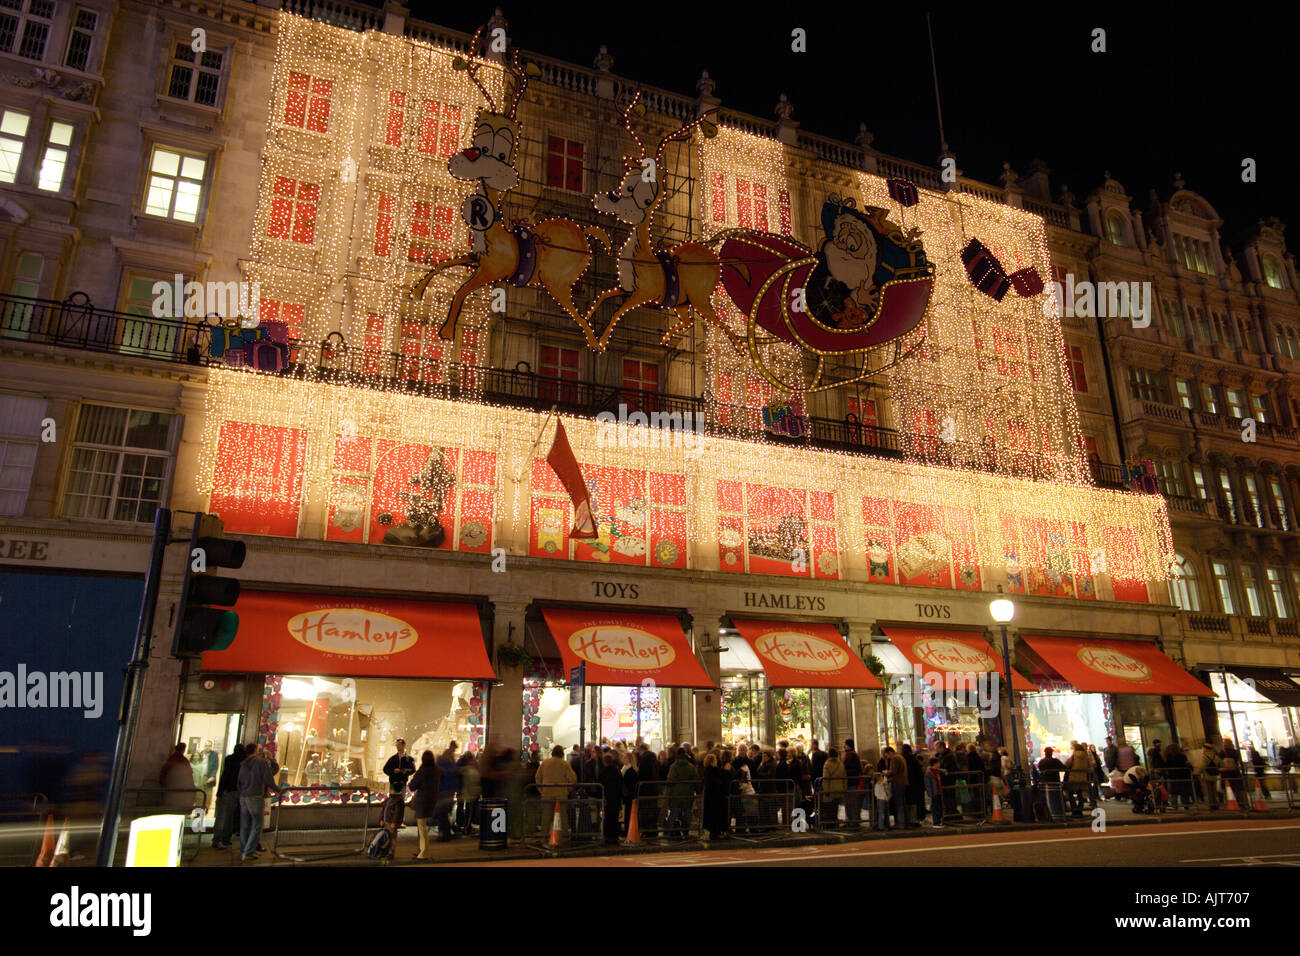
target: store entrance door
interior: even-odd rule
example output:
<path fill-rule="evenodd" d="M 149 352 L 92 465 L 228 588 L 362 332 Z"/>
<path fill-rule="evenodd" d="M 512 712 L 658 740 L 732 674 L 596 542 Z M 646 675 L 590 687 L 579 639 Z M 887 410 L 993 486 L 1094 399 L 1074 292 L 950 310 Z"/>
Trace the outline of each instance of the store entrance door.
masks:
<path fill-rule="evenodd" d="M 230 712 L 222 713 L 186 712 L 181 715 L 177 741 L 186 744 L 185 755 L 191 764 L 195 788 L 203 790 L 206 825 L 210 829 L 214 821 L 217 784 L 226 758 L 236 742 L 240 740 L 243 714 Z"/>

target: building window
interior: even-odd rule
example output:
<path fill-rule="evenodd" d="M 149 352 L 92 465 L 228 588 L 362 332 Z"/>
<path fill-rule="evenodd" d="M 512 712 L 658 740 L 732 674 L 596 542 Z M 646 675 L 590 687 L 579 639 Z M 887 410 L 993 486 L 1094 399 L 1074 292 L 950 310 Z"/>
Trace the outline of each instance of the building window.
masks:
<path fill-rule="evenodd" d="M 622 384 L 625 391 L 625 400 L 630 410 L 653 411 L 656 405 L 652 394 L 659 392 L 659 369 L 656 363 L 624 358 L 622 365 Z"/>
<path fill-rule="evenodd" d="M 434 249 L 430 244 L 430 239 L 434 244 L 448 245 L 453 242 L 453 209 L 449 206 L 437 205 L 433 203 L 416 201 L 413 205 L 410 230 L 411 240 L 408 249 L 408 262 L 429 265 L 438 260 L 447 257 L 447 253 Z"/>
<path fill-rule="evenodd" d="M 289 76 L 289 87 L 286 97 L 284 120 L 286 125 L 318 133 L 327 133 L 333 84 L 332 80 L 292 71 Z"/>
<path fill-rule="evenodd" d="M 57 192 L 63 188 L 63 182 L 74 128 L 69 124 L 55 121 L 51 123 L 47 144 L 43 155 L 38 178 L 38 189 Z"/>
<path fill-rule="evenodd" d="M 193 223 L 197 220 L 200 208 L 207 160 L 201 157 L 187 154 L 156 145 L 152 151 L 144 210 L 148 214 Z"/>
<path fill-rule="evenodd" d="M 1201 500 L 1209 500 L 1208 495 L 1208 490 L 1204 472 L 1201 466 L 1197 465 L 1193 465 L 1191 469 L 1194 483 L 1197 495 Z"/>
<path fill-rule="evenodd" d="M 171 278 L 163 279 L 153 276 L 129 274 L 125 282 L 120 308 L 123 313 L 137 317 L 122 321 L 119 348 L 123 353 L 165 359 L 177 357 L 177 331 L 182 322 L 170 321 L 183 318 L 183 303 L 174 303 L 172 313 L 161 317 L 154 314 L 154 287 L 159 281 L 172 282 Z"/>
<path fill-rule="evenodd" d="M 13 53 L 25 58 L 38 61 L 43 60 L 53 17 L 55 6 L 52 0 L 4 0 L 0 5 L 3 10 L 0 14 L 0 52 Z"/>
<path fill-rule="evenodd" d="M 1270 595 L 1275 616 L 1279 619 L 1286 619 L 1290 617 L 1290 603 L 1286 593 L 1286 588 L 1281 567 L 1270 567 L 1266 569 L 1268 590 Z"/>
<path fill-rule="evenodd" d="M 1228 389 L 1225 391 L 1227 412 L 1231 417 L 1239 419 L 1246 417 L 1246 409 L 1244 393 L 1240 390 L 1236 389 Z"/>
<path fill-rule="evenodd" d="M 1202 397 L 1202 409 L 1206 412 L 1217 415 L 1219 408 L 1215 389 L 1213 385 L 1204 384 L 1201 391 Z"/>
<path fill-rule="evenodd" d="M 84 405 L 78 420 L 62 513 L 64 517 L 109 519 L 122 521 L 149 522 L 162 502 L 170 457 L 169 450 L 173 418 L 171 414 L 97 405 Z"/>
<path fill-rule="evenodd" d="M 1176 337 L 1181 339 L 1186 337 L 1186 326 L 1183 319 L 1181 303 L 1176 302 L 1165 302 L 1164 307 L 1165 326 L 1169 332 Z"/>
<path fill-rule="evenodd" d="M 1244 351 L 1254 353 L 1258 351 L 1258 345 L 1255 334 L 1255 326 L 1252 320 L 1248 319 L 1240 319 L 1237 324 L 1239 337 L 1241 342 L 1241 346 Z"/>
<path fill-rule="evenodd" d="M 548 186 L 578 193 L 583 192 L 583 144 L 579 142 L 569 141 L 557 136 L 548 136 L 546 173 Z"/>
<path fill-rule="evenodd" d="M 1112 244 L 1122 247 L 1127 246 L 1126 229 L 1126 223 L 1123 217 L 1118 212 L 1112 211 L 1106 215 L 1106 223 L 1107 237 Z"/>
<path fill-rule="evenodd" d="M 386 257 L 390 254 L 394 223 L 394 200 L 392 195 L 380 195 L 376 217 L 375 238 L 373 249 L 374 255 L 378 257 Z"/>
<path fill-rule="evenodd" d="M 1189 311 L 1194 337 L 1205 344 L 1214 344 L 1213 330 L 1204 310 L 1195 306 L 1189 306 Z"/>
<path fill-rule="evenodd" d="M 399 376 L 407 380 L 434 383 L 441 381 L 446 344 L 438 337 L 436 327 L 411 319 L 402 319 L 400 325 L 400 356 L 398 360 Z"/>
<path fill-rule="evenodd" d="M 200 54 L 195 52 L 188 41 L 176 43 L 174 54 L 169 65 L 169 79 L 167 95 L 172 98 L 190 101 L 202 106 L 215 107 L 218 101 L 224 60 L 224 52 L 208 50 Z"/>
<path fill-rule="evenodd" d="M 29 115 L 12 109 L 5 109 L 0 117 L 0 182 L 12 183 L 16 181 L 27 131 L 30 119 Z"/>
<path fill-rule="evenodd" d="M 1174 602 L 1181 610 L 1198 613 L 1201 609 L 1199 597 L 1199 590 L 1196 579 L 1194 566 L 1182 555 L 1176 555 L 1176 562 L 1175 571 L 1172 581 L 1172 587 Z"/>
<path fill-rule="evenodd" d="M 1283 278 L 1282 272 L 1276 259 L 1272 257 L 1264 257 L 1262 263 L 1265 281 L 1269 287 L 1277 289 L 1285 289 L 1285 284 Z"/>
<path fill-rule="evenodd" d="M 274 188 L 268 233 L 269 237 L 305 244 L 313 244 L 320 196 L 320 185 L 284 177 L 277 177 Z M 378 254 L 379 243 L 376 239 L 376 254 Z"/>
<path fill-rule="evenodd" d="M 1135 399 L 1169 404 L 1169 396 L 1167 386 L 1159 373 L 1133 366 L 1128 366 L 1128 375 L 1131 394 Z"/>
<path fill-rule="evenodd" d="M 1212 568 L 1217 592 L 1224 614 L 1237 614 L 1236 605 L 1233 599 L 1230 574 L 1227 562 L 1219 561 L 1213 561 Z"/>
<path fill-rule="evenodd" d="M 1243 590 L 1247 610 L 1250 616 L 1257 617 L 1262 617 L 1266 615 L 1256 569 L 1250 565 L 1242 565 L 1242 578 Z"/>
<path fill-rule="evenodd" d="M 1220 495 L 1225 513 L 1221 515 L 1222 519 L 1235 523 L 1238 520 L 1234 497 L 1229 476 L 1226 470 L 1220 469 L 1217 475 L 1219 483 Z"/>
<path fill-rule="evenodd" d="M 1246 516 L 1258 527 L 1264 527 L 1264 522 L 1260 496 L 1256 479 L 1254 475 L 1248 473 L 1243 476 L 1243 482 L 1246 492 L 1250 513 Z"/>
<path fill-rule="evenodd" d="M 1251 395 L 1251 402 L 1253 409 L 1253 415 L 1257 422 L 1262 423 L 1267 423 L 1271 414 L 1268 410 L 1266 397 L 1259 394 Z"/>
<path fill-rule="evenodd" d="M 23 515 L 36 459 L 38 439 L 47 403 L 44 399 L 36 399 L 17 396 L 0 396 L 0 515 Z"/>
<path fill-rule="evenodd" d="M 1067 362 L 1074 391 L 1085 393 L 1088 391 L 1085 365 L 1082 348 L 1078 346 L 1067 346 Z"/>
<path fill-rule="evenodd" d="M 421 154 L 441 158 L 451 157 L 457 150 L 460 138 L 460 108 L 425 99 L 423 105 L 417 139 L 417 149 Z M 581 144 L 577 144 L 580 158 Z"/>
<path fill-rule="evenodd" d="M 1191 381 L 1179 379 L 1176 383 L 1176 387 L 1179 405 L 1184 408 L 1190 410 L 1194 408 L 1193 391 Z"/>
<path fill-rule="evenodd" d="M 1181 463 L 1176 461 L 1165 461 L 1161 460 L 1154 462 L 1161 489 L 1164 494 L 1185 497 L 1187 492 L 1186 481 Z"/>
<path fill-rule="evenodd" d="M 1285 531 L 1291 531 L 1291 523 L 1281 481 L 1275 477 L 1270 477 L 1269 485 L 1273 500 L 1273 506 L 1270 516 L 1276 526 Z"/>
<path fill-rule="evenodd" d="M 577 403 L 577 383 L 579 371 L 579 350 L 544 345 L 539 347 L 539 373 L 544 379 L 539 384 L 539 396 L 545 401 L 561 401 L 569 403 Z M 575 383 L 571 385 L 558 385 L 555 379 Z"/>
<path fill-rule="evenodd" d="M 86 71 L 89 66 L 89 59 L 97 24 L 98 14 L 94 11 L 78 8 L 75 13 L 73 24 L 70 32 L 65 62 L 65 66 L 81 71 Z"/>

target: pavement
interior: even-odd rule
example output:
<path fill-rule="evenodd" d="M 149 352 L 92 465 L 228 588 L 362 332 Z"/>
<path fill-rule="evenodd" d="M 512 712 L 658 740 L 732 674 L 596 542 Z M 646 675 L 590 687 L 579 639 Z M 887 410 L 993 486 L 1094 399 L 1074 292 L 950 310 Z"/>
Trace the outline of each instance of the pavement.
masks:
<path fill-rule="evenodd" d="M 565 861 L 601 861 L 610 865 L 638 865 L 636 858 L 669 854 L 680 860 L 696 859 L 704 865 L 706 855 L 721 852 L 733 854 L 748 850 L 780 851 L 805 849 L 820 854 L 819 848 L 852 847 L 919 840 L 927 846 L 956 845 L 975 835 L 1031 833 L 1039 840 L 1065 834 L 1083 836 L 1095 833 L 1092 816 L 1047 824 L 975 822 L 949 825 L 940 830 L 925 827 L 896 831 L 864 830 L 767 834 L 755 841 L 735 837 L 720 841 L 647 841 L 634 846 L 622 841 L 618 846 L 592 845 L 552 850 L 545 846 L 510 846 L 503 850 L 480 850 L 477 837 L 458 837 L 447 843 L 434 843 L 432 860 L 415 860 L 419 841 L 414 823 L 399 831 L 395 855 L 387 861 L 370 860 L 359 848 L 359 841 L 346 845 L 277 846 L 275 833 L 264 833 L 262 841 L 268 852 L 241 864 L 237 850 L 212 850 L 207 833 L 196 857 L 186 856 L 184 865 L 210 867 L 274 867 L 308 865 L 353 866 L 427 866 L 435 864 L 466 865 L 488 863 L 524 864 L 541 861 L 563 865 Z M 1300 810 L 1170 812 L 1159 816 L 1134 814 L 1126 801 L 1103 801 L 1106 829 L 1152 827 L 1168 830 L 1176 825 L 1216 823 L 1233 830 L 1300 818 Z"/>

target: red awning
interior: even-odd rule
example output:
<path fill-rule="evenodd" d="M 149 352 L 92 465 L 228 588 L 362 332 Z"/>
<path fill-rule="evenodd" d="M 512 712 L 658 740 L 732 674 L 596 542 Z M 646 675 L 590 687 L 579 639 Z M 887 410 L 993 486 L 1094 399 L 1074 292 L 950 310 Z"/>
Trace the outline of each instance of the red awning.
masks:
<path fill-rule="evenodd" d="M 647 679 L 661 687 L 714 688 L 688 643 L 679 620 L 667 614 L 558 608 L 544 608 L 542 614 L 559 648 L 566 671 L 586 661 L 586 682 L 590 685 L 619 686 L 641 686 Z"/>
<path fill-rule="evenodd" d="M 235 607 L 240 619 L 238 634 L 229 650 L 203 654 L 202 670 L 209 671 L 298 674 L 317 676 L 390 677 L 494 680 L 495 676 L 488 657 L 478 609 L 473 604 L 379 598 L 371 599 L 313 593 L 244 591 Z"/>
<path fill-rule="evenodd" d="M 839 631 L 832 624 L 761 620 L 735 619 L 736 628 L 757 654 L 772 687 L 814 687 L 882 689 L 882 684 L 849 649 Z"/>
<path fill-rule="evenodd" d="M 1212 690 L 1183 669 L 1152 644 L 1141 640 L 1074 638 L 1027 636 L 1022 638 L 1029 647 L 1078 691 L 1087 692 L 1200 696 L 1215 697 Z"/>
<path fill-rule="evenodd" d="M 980 633 L 972 631 L 925 629 L 885 626 L 881 629 L 909 661 L 921 668 L 922 672 L 955 673 L 990 673 L 1006 674 L 1003 659 Z M 1012 683 L 1014 691 L 1033 692 L 1037 687 L 1013 670 Z"/>

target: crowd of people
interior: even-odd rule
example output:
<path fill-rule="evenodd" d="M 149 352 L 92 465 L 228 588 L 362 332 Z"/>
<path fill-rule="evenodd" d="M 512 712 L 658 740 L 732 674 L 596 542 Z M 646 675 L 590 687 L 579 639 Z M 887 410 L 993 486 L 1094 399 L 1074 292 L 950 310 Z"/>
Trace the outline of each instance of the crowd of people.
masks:
<path fill-rule="evenodd" d="M 395 826 L 402 827 L 408 806 L 419 830 L 418 859 L 432 859 L 432 844 L 474 835 L 482 799 L 506 801 L 508 839 L 517 843 L 524 837 L 526 797 L 539 797 L 543 809 L 553 800 L 570 805 L 559 817 L 563 831 L 584 825 L 576 802 L 589 809 L 601 803 L 604 841 L 612 845 L 627 837 L 633 820 L 644 839 L 688 839 L 696 797 L 702 797 L 702 830 L 712 840 L 816 823 L 825 829 L 862 823 L 862 813 L 874 805 L 876 829 L 943 828 L 945 818 L 965 814 L 986 815 L 996 799 L 1006 800 L 1011 791 L 1013 760 L 1005 748 L 982 736 L 973 743 L 888 747 L 864 759 L 850 739 L 824 750 L 815 739 L 808 750 L 781 740 L 774 748 L 746 741 L 730 744 L 680 744 L 656 752 L 639 740 L 592 743 L 567 751 L 556 745 L 545 760 L 536 748 L 524 758 L 518 751 L 493 745 L 463 754 L 454 740 L 438 755 L 426 749 L 417 761 L 400 738 L 383 769 L 398 808 Z M 1050 746 L 1028 771 L 1033 794 L 1050 817 L 1079 816 L 1103 800 L 1131 800 L 1135 812 L 1152 812 L 1162 804 L 1204 803 L 1216 810 L 1229 788 L 1239 801 L 1247 799 L 1243 769 L 1253 769 L 1259 780 L 1269 765 L 1253 746 L 1241 755 L 1231 738 L 1188 755 L 1177 743 L 1151 742 L 1144 767 L 1134 748 L 1107 738 L 1103 748 L 1075 740 L 1061 756 Z M 257 859 L 267 799 L 275 794 L 279 765 L 255 744 L 239 744 L 225 760 L 218 782 L 213 848 L 229 848 L 237 837 L 241 860 Z M 194 782 L 184 744 L 178 744 L 159 774 L 159 786 L 180 792 Z M 1279 750 L 1281 771 L 1300 763 L 1295 742 Z"/>

